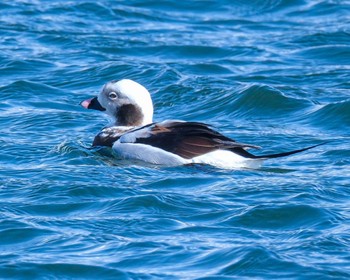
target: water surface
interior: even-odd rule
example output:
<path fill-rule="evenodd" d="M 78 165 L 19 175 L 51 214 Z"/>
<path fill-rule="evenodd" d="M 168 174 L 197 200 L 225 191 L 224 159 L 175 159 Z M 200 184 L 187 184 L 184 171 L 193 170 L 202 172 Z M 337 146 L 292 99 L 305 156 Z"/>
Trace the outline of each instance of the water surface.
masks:
<path fill-rule="evenodd" d="M 350 127 L 349 71 L 350 67 L 350 1 L 293 0 L 217 1 L 87 1 L 65 1 L 5 0 L 0 3 L 0 253 L 0 278 L 25 279 L 32 278 L 55 279 L 302 279 L 350 279 L 349 149 Z M 281 152 L 327 141 L 331 143 L 291 157 L 267 161 L 262 168 L 254 170 L 223 170 L 208 166 L 185 166 L 169 168 L 116 160 L 107 149 L 99 152 L 89 149 L 94 136 L 108 121 L 102 114 L 85 110 L 78 105 L 81 100 L 97 94 L 106 81 L 124 78 L 134 79 L 148 88 L 155 103 L 155 120 L 178 119 L 207 122 L 229 137 L 264 147 L 263 152 Z"/>

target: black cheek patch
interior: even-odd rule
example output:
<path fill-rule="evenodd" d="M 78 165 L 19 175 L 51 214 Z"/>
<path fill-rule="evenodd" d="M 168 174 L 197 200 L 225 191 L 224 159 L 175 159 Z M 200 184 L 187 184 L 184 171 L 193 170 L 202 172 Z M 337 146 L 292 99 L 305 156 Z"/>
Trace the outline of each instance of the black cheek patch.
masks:
<path fill-rule="evenodd" d="M 120 107 L 117 112 L 116 116 L 118 124 L 124 126 L 138 126 L 142 124 L 143 120 L 143 116 L 141 108 L 139 106 L 132 104 L 125 104 Z"/>

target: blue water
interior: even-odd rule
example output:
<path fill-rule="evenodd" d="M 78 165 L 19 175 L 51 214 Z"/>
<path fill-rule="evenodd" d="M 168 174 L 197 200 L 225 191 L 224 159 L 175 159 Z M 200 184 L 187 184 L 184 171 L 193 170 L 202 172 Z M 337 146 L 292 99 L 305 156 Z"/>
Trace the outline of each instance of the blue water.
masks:
<path fill-rule="evenodd" d="M 178 1 L 174 0 L 158 1 L 139 0 L 113 1 L 3 0 L 0 7 L 0 279 L 272 279 L 350 279 L 350 273 L 350 29 L 350 2 L 331 0 Z M 178 119 L 207 122 L 224 134 L 240 141 L 262 146 L 264 153 L 296 149 L 326 141 L 332 142 L 298 155 L 268 161 L 259 169 L 223 170 L 208 166 L 185 166 L 169 168 L 116 160 L 108 150 L 96 151 L 89 149 L 94 136 L 108 121 L 102 114 L 81 108 L 79 102 L 98 93 L 105 81 L 123 78 L 134 79 L 149 89 L 155 104 L 155 120 Z"/>

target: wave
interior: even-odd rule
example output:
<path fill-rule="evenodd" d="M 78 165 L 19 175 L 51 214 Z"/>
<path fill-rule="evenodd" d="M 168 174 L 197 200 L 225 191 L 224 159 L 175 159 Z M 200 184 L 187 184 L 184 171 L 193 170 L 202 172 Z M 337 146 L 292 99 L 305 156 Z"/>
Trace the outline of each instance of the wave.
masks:
<path fill-rule="evenodd" d="M 320 46 L 305 48 L 294 53 L 298 55 L 305 59 L 309 59 L 314 61 L 318 60 L 325 64 L 350 64 L 350 46 L 343 44 L 344 45 L 339 44 Z"/>
<path fill-rule="evenodd" d="M 336 102 L 318 106 L 317 105 L 318 109 L 308 114 L 303 118 L 299 121 L 305 124 L 312 124 L 313 126 L 320 127 L 324 129 L 330 129 L 339 131 L 339 135 L 349 135 L 348 130 L 350 126 L 350 101 L 348 100 L 346 101 Z"/>
<path fill-rule="evenodd" d="M 18 0 L 1 2 L 0 87 L 0 235 L 1 253 L 0 276 L 7 278 L 175 279 L 260 278 L 332 278 L 348 279 L 349 237 L 348 207 L 349 201 L 349 137 L 350 113 L 348 68 L 349 44 L 349 5 L 344 1 L 264 0 L 152 1 L 141 0 L 119 1 L 57 1 Z M 101 114 L 80 108 L 79 101 L 97 94 L 106 81 L 128 77 L 145 85 L 151 92 L 155 107 L 155 121 L 178 119 L 205 122 L 214 126 L 221 132 L 240 141 L 264 146 L 266 152 L 280 149 L 299 148 L 331 139 L 335 141 L 299 156 L 266 162 L 266 168 L 254 170 L 226 170 L 205 166 L 159 167 L 121 160 L 109 149 L 90 149 L 94 136 L 109 122 Z"/>
<path fill-rule="evenodd" d="M 228 220 L 223 222 L 222 225 L 230 225 L 241 226 L 245 228 L 250 227 L 257 229 L 271 230 L 276 228 L 281 229 L 290 230 L 297 229 L 305 225 L 309 225 L 315 221 L 316 226 L 320 220 L 328 220 L 328 215 L 326 211 L 320 208 L 306 205 L 285 205 L 281 207 L 260 205 L 261 206 L 253 207 L 240 215 L 233 217 Z M 252 223 L 253 220 L 256 221 Z"/>

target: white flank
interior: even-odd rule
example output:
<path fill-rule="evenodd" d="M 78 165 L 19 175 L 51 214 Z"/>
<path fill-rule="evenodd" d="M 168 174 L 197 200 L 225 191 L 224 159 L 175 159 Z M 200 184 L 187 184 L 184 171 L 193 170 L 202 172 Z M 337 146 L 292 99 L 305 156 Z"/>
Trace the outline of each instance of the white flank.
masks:
<path fill-rule="evenodd" d="M 208 164 L 214 166 L 221 168 L 231 169 L 244 168 L 253 168 L 253 169 L 261 167 L 263 160 L 257 159 L 248 159 L 229 151 L 223 150 L 217 150 L 212 152 L 196 157 L 192 159 L 192 163 Z"/>
<path fill-rule="evenodd" d="M 149 145 L 136 143 L 121 143 L 119 140 L 114 143 L 112 148 L 117 155 L 125 159 L 134 159 L 144 161 L 149 163 L 154 164 L 169 166 L 176 166 L 191 163 L 191 161 L 185 159 L 175 154 L 170 153 L 159 148 L 154 147 Z"/>

